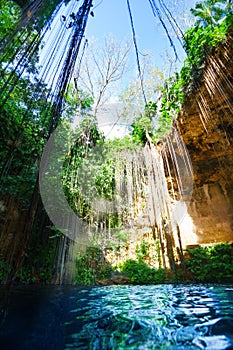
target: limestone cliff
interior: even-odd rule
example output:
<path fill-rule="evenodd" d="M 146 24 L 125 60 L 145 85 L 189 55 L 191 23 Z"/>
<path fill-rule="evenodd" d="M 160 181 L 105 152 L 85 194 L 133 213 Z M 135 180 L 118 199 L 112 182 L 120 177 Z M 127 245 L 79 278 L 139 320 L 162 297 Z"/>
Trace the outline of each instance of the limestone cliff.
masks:
<path fill-rule="evenodd" d="M 116 165 L 116 177 L 120 195 L 124 200 L 121 204 L 124 208 L 122 219 L 125 229 L 121 232 L 117 232 L 109 234 L 110 242 L 106 239 L 104 229 L 100 245 L 104 250 L 106 260 L 113 265 L 118 265 L 128 259 L 138 259 L 143 250 L 143 260 L 153 267 L 162 267 L 169 268 L 174 271 L 179 264 L 183 264 L 184 258 L 183 251 L 188 246 L 221 242 L 225 241 L 229 242 L 233 241 L 233 152 L 232 144 L 233 130 L 233 68 L 231 60 L 233 56 L 233 30 L 229 34 L 226 41 L 213 51 L 207 60 L 204 72 L 201 81 L 195 83 L 193 90 L 187 94 L 182 109 L 174 123 L 174 127 L 164 140 L 155 146 L 147 135 L 148 142 L 139 158 L 128 154 L 122 164 Z M 119 240 L 123 233 L 125 240 Z"/>
<path fill-rule="evenodd" d="M 233 240 L 233 129 L 233 66 L 232 62 L 233 52 L 233 30 L 231 30 L 226 40 L 219 46 L 212 51 L 211 55 L 207 59 L 203 76 L 200 82 L 196 83 L 196 87 L 186 96 L 183 107 L 176 120 L 175 125 L 183 138 L 191 158 L 194 172 L 194 185 L 191 202 L 188 209 L 194 225 L 194 230 L 197 236 L 197 243 L 207 243 Z"/>

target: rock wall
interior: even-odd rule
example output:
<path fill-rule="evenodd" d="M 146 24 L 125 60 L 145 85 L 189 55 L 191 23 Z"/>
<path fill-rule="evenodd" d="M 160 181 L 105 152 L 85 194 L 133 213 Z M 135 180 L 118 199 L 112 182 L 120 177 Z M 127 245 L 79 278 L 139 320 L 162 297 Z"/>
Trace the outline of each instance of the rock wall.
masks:
<path fill-rule="evenodd" d="M 142 259 L 152 267 L 164 267 L 175 271 L 173 264 L 182 266 L 185 248 L 202 244 L 233 241 L 233 123 L 233 66 L 231 60 L 233 56 L 233 30 L 225 42 L 212 52 L 207 61 L 202 80 L 195 87 L 186 97 L 183 107 L 174 124 L 174 128 L 156 148 L 144 149 L 144 157 L 133 160 L 132 156 L 128 155 L 124 161 L 124 169 L 120 166 L 118 170 L 119 187 L 125 191 L 120 191 L 120 197 L 128 199 L 123 204 L 125 208 L 123 218 L 125 239 L 121 241 L 119 233 L 116 229 L 115 241 L 113 231 L 106 240 L 106 229 L 100 239 L 100 245 L 103 249 L 106 260 L 114 266 L 121 264 L 128 259 Z M 190 159 L 193 176 L 187 169 Z M 167 180 L 167 192 L 163 187 Z M 179 192 L 182 186 L 183 191 Z"/>
<path fill-rule="evenodd" d="M 233 54 L 233 28 L 229 34 L 225 42 L 212 51 L 211 55 L 208 57 L 202 79 L 186 97 L 182 110 L 179 114 L 177 119 L 174 124 L 183 138 L 191 158 L 194 172 L 194 185 L 191 202 L 189 206 L 188 211 L 193 223 L 194 231 L 197 236 L 197 243 L 201 243 L 200 244 L 233 240 L 233 66 L 232 62 Z M 195 243 L 190 241 L 190 244 Z"/>

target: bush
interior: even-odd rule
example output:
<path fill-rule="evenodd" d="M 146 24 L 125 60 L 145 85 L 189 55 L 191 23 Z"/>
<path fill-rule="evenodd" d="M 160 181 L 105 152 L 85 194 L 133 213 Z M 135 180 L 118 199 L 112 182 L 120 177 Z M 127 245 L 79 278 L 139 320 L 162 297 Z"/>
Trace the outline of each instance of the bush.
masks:
<path fill-rule="evenodd" d="M 228 27 L 225 22 L 220 25 L 214 28 L 210 25 L 204 28 L 197 25 L 186 31 L 184 39 L 184 47 L 188 55 L 185 61 L 184 66 L 181 70 L 181 76 L 184 85 L 189 84 L 190 80 L 197 80 L 201 78 L 205 64 L 205 60 L 212 48 L 216 46 L 223 41 L 226 36 L 228 29 Z"/>
<path fill-rule="evenodd" d="M 102 279 L 106 279 L 110 277 L 112 269 L 110 264 L 106 262 L 102 250 L 97 246 L 89 246 L 84 254 L 78 256 L 76 262 L 76 271 L 75 282 L 80 285 L 94 285 L 98 280 Z"/>
<path fill-rule="evenodd" d="M 193 249 L 188 250 L 190 258 L 186 263 L 188 268 L 191 272 L 195 280 L 199 282 L 233 282 L 233 251 L 232 246 L 226 243 L 222 243 L 215 246 L 200 247 Z"/>
<path fill-rule="evenodd" d="M 121 268 L 121 272 L 125 273 L 130 279 L 131 282 L 135 284 L 155 284 L 162 283 L 166 281 L 166 273 L 164 269 L 157 269 L 151 268 L 144 262 L 140 260 L 136 260 L 130 259 L 124 262 Z"/>

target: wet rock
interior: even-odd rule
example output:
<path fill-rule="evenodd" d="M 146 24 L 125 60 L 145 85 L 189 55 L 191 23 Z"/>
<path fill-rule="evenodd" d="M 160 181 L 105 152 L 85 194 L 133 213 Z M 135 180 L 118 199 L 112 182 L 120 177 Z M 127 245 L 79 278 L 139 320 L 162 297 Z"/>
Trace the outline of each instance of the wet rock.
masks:
<path fill-rule="evenodd" d="M 114 275 L 114 274 L 110 277 L 112 278 L 106 279 L 98 280 L 96 284 L 101 286 L 118 285 L 126 285 L 131 283 L 130 278 L 125 275 L 121 274 L 118 274 Z"/>
<path fill-rule="evenodd" d="M 124 275 L 113 275 L 111 278 L 111 280 L 113 284 L 122 285 L 129 284 L 130 282 L 130 278 Z"/>
<path fill-rule="evenodd" d="M 112 283 L 110 279 L 102 279 L 100 280 L 99 280 L 95 283 L 100 286 L 105 286 L 112 285 Z"/>

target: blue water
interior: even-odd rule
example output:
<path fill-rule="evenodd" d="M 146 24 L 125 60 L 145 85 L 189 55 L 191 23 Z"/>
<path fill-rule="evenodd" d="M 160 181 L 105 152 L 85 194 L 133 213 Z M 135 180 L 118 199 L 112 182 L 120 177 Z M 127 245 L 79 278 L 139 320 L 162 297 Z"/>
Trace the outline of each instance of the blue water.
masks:
<path fill-rule="evenodd" d="M 0 349 L 29 350 L 91 349 L 95 350 L 130 349 L 190 350 L 201 349 L 233 349 L 233 286 L 215 285 L 158 285 L 154 286 L 118 286 L 87 288 L 81 288 L 73 286 L 53 286 L 41 287 L 27 286 L 15 288 L 12 293 L 8 315 L 0 330 Z"/>

